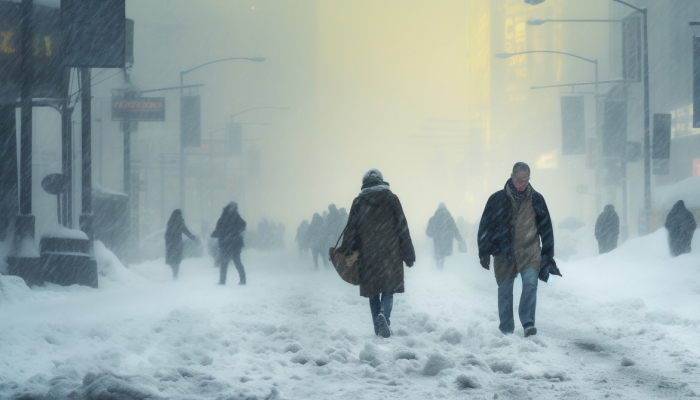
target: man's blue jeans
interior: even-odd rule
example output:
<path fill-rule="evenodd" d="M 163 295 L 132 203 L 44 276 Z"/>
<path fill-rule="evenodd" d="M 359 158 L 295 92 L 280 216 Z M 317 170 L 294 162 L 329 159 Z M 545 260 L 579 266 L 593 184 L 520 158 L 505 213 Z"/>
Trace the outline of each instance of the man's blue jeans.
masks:
<path fill-rule="evenodd" d="M 529 323 L 535 324 L 536 299 L 537 295 L 538 273 L 538 269 L 528 269 L 520 274 L 522 281 L 522 291 L 519 308 L 519 317 L 522 325 Z M 513 333 L 514 329 L 513 302 L 513 292 L 514 278 L 501 282 L 498 286 L 498 306 L 500 323 L 499 328 L 504 334 Z"/>
<path fill-rule="evenodd" d="M 369 297 L 370 308 L 372 316 L 375 332 L 377 335 L 377 329 L 376 320 L 378 315 L 382 313 L 386 319 L 387 322 L 390 326 L 390 315 L 392 310 L 393 304 L 393 292 L 383 292 L 379 294 Z"/>

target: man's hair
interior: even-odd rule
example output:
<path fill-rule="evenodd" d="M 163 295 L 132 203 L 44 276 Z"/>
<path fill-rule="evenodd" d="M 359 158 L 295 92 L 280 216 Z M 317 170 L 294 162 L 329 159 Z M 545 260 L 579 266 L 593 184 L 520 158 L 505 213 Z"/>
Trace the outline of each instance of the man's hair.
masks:
<path fill-rule="evenodd" d="M 514 173 L 517 171 L 525 171 L 529 173 L 530 173 L 530 167 L 524 162 L 518 162 L 514 164 L 512 171 Z"/>

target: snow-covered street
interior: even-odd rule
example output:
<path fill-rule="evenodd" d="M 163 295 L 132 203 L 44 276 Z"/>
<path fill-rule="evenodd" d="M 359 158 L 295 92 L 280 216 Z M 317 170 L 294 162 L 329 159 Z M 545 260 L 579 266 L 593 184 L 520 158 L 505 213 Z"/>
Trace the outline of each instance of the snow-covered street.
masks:
<path fill-rule="evenodd" d="M 58 399 L 62 398 L 113 399 L 167 398 L 172 399 L 379 399 L 477 398 L 482 399 L 589 399 L 612 398 L 635 399 L 681 398 L 700 394 L 700 309 L 700 236 L 696 232 L 692 253 L 672 259 L 667 253 L 665 229 L 651 235 L 629 241 L 614 252 L 569 263 L 559 261 L 564 278 L 553 277 L 547 285 L 540 282 L 537 315 L 538 336 L 525 339 L 519 327 L 514 335 L 504 336 L 497 329 L 496 286 L 492 273 L 481 268 L 472 252 L 449 258 L 442 274 L 435 269 L 427 248 L 420 250 L 417 264 L 406 272 L 406 294 L 395 295 L 391 339 L 374 337 L 367 300 L 330 270 L 312 271 L 309 260 L 300 260 L 293 251 L 266 253 L 246 251 L 242 257 L 248 271 L 248 286 L 238 286 L 233 266 L 229 286 L 216 285 L 218 273 L 209 257 L 184 261 L 178 281 L 172 281 L 170 269 L 162 259 L 124 268 L 97 244 L 101 288 L 51 286 L 28 289 L 19 278 L 3 275 L 0 297 L 0 398 Z"/>

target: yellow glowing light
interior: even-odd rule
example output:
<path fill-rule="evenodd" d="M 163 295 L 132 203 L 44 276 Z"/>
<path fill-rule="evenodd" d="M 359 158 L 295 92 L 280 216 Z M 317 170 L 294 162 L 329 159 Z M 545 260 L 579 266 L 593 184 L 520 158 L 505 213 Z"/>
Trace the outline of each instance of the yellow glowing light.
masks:
<path fill-rule="evenodd" d="M 557 152 L 553 152 L 547 154 L 541 155 L 536 164 L 538 169 L 553 169 L 557 168 Z"/>
<path fill-rule="evenodd" d="M 15 53 L 16 49 L 10 46 L 10 41 L 14 34 L 14 32 L 12 31 L 3 31 L 1 32 L 0 33 L 0 52 L 10 54 Z"/>

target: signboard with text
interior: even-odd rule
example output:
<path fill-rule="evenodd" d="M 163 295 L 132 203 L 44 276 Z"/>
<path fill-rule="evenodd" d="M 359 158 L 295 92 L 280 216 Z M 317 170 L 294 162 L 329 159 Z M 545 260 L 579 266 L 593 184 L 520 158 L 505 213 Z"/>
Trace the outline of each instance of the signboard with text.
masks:
<path fill-rule="evenodd" d="M 134 121 L 165 121 L 165 116 L 164 97 L 143 97 L 128 99 L 117 97 L 112 97 L 112 120 L 115 121 L 129 120 Z"/>

